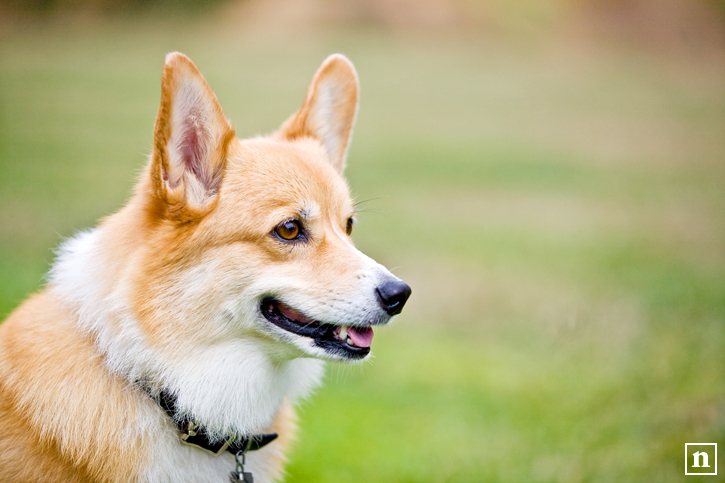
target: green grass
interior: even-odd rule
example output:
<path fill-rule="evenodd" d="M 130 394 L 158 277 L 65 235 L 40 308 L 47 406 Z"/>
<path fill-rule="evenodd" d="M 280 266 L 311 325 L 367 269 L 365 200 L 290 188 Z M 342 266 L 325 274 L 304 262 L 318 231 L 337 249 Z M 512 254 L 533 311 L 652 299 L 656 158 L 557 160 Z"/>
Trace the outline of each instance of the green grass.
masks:
<path fill-rule="evenodd" d="M 39 288 L 57 242 L 121 207 L 149 151 L 163 57 L 168 50 L 182 50 L 191 56 L 207 76 L 241 137 L 270 131 L 300 104 L 314 70 L 329 52 L 343 51 L 356 63 L 362 83 L 361 109 L 349 160 L 348 179 L 363 208 L 355 235 L 358 245 L 409 282 L 415 291 L 400 321 L 376 335 L 374 361 L 360 366 L 332 366 L 325 386 L 301 409 L 301 433 L 288 467 L 288 482 L 667 482 L 684 481 L 682 455 L 685 442 L 725 442 L 725 136 L 725 95 L 721 70 L 616 48 L 581 50 L 555 43 L 508 46 L 502 41 L 412 37 L 363 29 L 299 35 L 253 37 L 183 17 L 158 23 L 147 19 L 22 24 L 0 36 L 0 311 L 7 315 L 27 294 Z M 689 477 L 688 481 L 716 481 L 717 477 Z"/>

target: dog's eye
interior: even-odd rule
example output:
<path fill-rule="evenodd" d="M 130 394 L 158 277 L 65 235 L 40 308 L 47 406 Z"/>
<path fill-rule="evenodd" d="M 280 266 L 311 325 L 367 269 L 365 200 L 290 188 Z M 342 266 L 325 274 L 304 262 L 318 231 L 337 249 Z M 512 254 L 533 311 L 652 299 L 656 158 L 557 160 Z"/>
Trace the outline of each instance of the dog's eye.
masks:
<path fill-rule="evenodd" d="M 350 217 L 347 221 L 346 227 L 346 231 L 347 235 L 351 235 L 355 221 L 353 217 Z"/>
<path fill-rule="evenodd" d="M 275 232 L 281 239 L 290 241 L 296 239 L 300 236 L 301 232 L 300 224 L 298 220 L 289 220 L 279 224 L 275 229 Z"/>

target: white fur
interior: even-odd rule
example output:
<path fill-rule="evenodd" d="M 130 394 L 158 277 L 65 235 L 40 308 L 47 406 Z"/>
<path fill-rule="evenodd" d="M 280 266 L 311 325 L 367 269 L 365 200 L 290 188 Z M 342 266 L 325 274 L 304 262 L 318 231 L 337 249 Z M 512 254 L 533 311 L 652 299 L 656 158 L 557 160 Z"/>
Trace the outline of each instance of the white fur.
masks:
<path fill-rule="evenodd" d="M 242 338 L 206 347 L 191 346 L 181 357 L 171 358 L 150 345 L 129 312 L 123 284 L 108 279 L 107 275 L 118 269 L 101 250 L 102 232 L 98 229 L 82 233 L 63 244 L 49 278 L 51 287 L 78 315 L 78 329 L 93 336 L 109 369 L 132 382 L 138 378 L 150 377 L 154 383 L 176 390 L 180 409 L 189 412 L 220 438 L 229 431 L 247 435 L 261 432 L 270 424 L 284 397 L 294 401 L 306 396 L 319 384 L 323 374 L 323 362 L 315 359 L 272 360 L 258 344 Z M 223 482 L 234 465 L 231 456 L 216 457 L 198 449 L 185 447 L 179 444 L 177 430 L 149 397 L 140 421 L 129 422 L 145 432 L 156 444 L 142 481 L 153 482 L 180 481 Z M 256 482 L 269 481 L 267 459 L 276 451 L 273 444 L 248 456 L 249 468 L 254 471 Z"/>

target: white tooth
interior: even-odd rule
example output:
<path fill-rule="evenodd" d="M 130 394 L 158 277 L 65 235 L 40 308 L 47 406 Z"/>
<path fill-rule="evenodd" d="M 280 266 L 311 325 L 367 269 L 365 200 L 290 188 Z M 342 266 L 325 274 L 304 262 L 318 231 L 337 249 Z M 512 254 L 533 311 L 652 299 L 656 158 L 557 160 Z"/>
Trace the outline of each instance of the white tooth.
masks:
<path fill-rule="evenodd" d="M 350 337 L 349 336 L 347 337 L 345 342 L 349 345 L 354 345 Z"/>
<path fill-rule="evenodd" d="M 339 337 L 339 338 L 344 341 L 348 338 L 347 331 L 348 333 L 348 329 L 347 326 L 342 326 L 340 330 Z"/>

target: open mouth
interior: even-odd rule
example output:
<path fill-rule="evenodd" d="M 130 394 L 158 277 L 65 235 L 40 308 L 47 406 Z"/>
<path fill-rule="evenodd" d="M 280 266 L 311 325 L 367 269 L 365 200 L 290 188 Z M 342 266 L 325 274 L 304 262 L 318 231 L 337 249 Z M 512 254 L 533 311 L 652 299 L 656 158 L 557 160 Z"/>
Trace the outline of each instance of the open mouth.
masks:
<path fill-rule="evenodd" d="M 368 355 L 373 337 L 373 330 L 370 326 L 362 327 L 344 326 L 320 322 L 309 318 L 303 314 L 272 298 L 265 298 L 262 302 L 260 308 L 261 312 L 268 321 L 285 330 L 301 336 L 313 339 L 316 345 L 331 353 L 343 356 L 350 359 L 361 359 Z"/>

